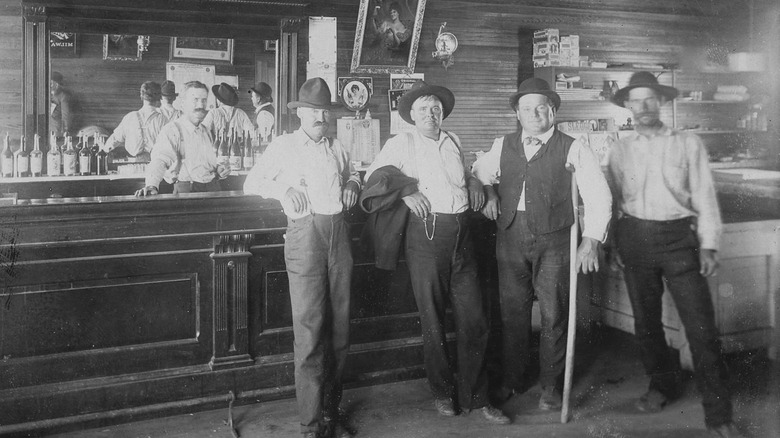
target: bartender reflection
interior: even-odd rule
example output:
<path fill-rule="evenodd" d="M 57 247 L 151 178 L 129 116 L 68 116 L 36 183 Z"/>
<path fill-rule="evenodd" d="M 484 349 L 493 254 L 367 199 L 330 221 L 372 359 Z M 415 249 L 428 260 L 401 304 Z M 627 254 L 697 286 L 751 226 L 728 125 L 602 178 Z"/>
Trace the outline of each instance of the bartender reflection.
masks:
<path fill-rule="evenodd" d="M 220 179 L 226 178 L 230 172 L 230 168 L 218 164 L 212 145 L 212 136 L 202 123 L 207 114 L 208 87 L 199 81 L 192 81 L 185 84 L 181 103 L 183 114 L 180 118 L 166 125 L 160 132 L 151 154 L 151 161 L 147 166 L 145 187 L 136 191 L 135 196 L 154 195 L 158 193 L 160 181 L 169 176 L 174 184 L 174 193 L 221 191 Z"/>
<path fill-rule="evenodd" d="M 239 101 L 239 97 L 235 89 L 230 85 L 224 82 L 212 87 L 212 91 L 219 103 L 218 107 L 209 112 L 203 123 L 214 137 L 220 132 L 227 133 L 231 131 L 241 134 L 246 131 L 251 132 L 254 128 L 252 121 L 242 109 L 236 107 Z"/>
<path fill-rule="evenodd" d="M 108 152 L 123 146 L 127 154 L 135 157 L 147 158 L 157 138 L 158 134 L 165 123 L 165 118 L 159 111 L 161 100 L 161 87 L 159 83 L 148 81 L 142 84 L 140 90 L 140 97 L 142 101 L 142 107 L 125 115 L 120 123 L 106 142 L 103 148 Z"/>
<path fill-rule="evenodd" d="M 50 100 L 51 104 L 50 115 L 50 129 L 58 136 L 68 135 L 73 128 L 72 96 L 70 91 L 63 86 L 63 76 L 60 72 L 52 71 L 50 81 Z"/>

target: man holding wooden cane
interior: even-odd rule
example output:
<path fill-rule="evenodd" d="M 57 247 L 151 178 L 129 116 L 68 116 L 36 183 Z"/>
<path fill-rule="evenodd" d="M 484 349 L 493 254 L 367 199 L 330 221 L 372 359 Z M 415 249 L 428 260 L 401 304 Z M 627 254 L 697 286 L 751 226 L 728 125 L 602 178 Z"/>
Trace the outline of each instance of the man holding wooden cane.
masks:
<path fill-rule="evenodd" d="M 510 99 L 510 103 L 521 125 L 519 132 L 495 139 L 491 149 L 473 164 L 473 174 L 485 185 L 487 200 L 482 212 L 487 217 L 497 221 L 497 254 L 503 341 L 503 374 L 499 397 L 505 400 L 525 388 L 525 373 L 530 354 L 531 314 L 534 294 L 538 297 L 541 313 L 540 372 L 541 395 L 538 408 L 545 410 L 560 409 L 562 404 L 561 390 L 565 356 L 569 283 L 569 263 L 575 263 L 576 271 L 587 273 L 599 270 L 599 246 L 604 242 L 611 213 L 611 194 L 596 157 L 590 147 L 554 128 L 555 116 L 561 102 L 560 96 L 543 79 L 531 78 L 522 82 Z M 586 218 L 583 236 L 573 261 L 569 254 L 569 232 L 575 220 L 572 204 L 572 170 L 576 171 Z M 499 182 L 498 194 L 493 186 Z"/>

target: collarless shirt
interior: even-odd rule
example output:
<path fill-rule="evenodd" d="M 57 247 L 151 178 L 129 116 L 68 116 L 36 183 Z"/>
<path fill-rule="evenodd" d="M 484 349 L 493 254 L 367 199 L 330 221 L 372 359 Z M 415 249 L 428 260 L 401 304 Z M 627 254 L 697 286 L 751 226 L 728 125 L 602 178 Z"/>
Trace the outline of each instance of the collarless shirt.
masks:
<path fill-rule="evenodd" d="M 584 205 L 583 236 L 590 237 L 603 243 L 607 237 L 608 224 L 611 218 L 612 204 L 612 197 L 605 177 L 600 167 L 596 156 L 590 147 L 575 139 L 571 145 L 566 162 L 574 166 L 580 194 Z M 500 182 L 501 171 L 500 162 L 503 147 L 504 137 L 499 137 L 494 140 L 490 150 L 477 159 L 473 165 L 473 172 L 483 185 L 492 185 Z M 521 139 L 527 160 L 531 159 L 552 136 L 555 128 L 554 127 L 542 134 L 534 136 L 524 133 Z M 525 183 L 524 183 L 517 209 L 519 211 L 525 211 Z M 525 139 L 529 137 L 537 137 L 542 143 L 525 145 Z"/>
<path fill-rule="evenodd" d="M 360 186 L 360 176 L 353 168 L 346 152 L 339 140 L 324 137 L 318 142 L 313 141 L 301 128 L 292 133 L 276 137 L 269 145 L 262 157 L 249 173 L 244 184 L 244 192 L 281 201 L 284 211 L 289 218 L 296 219 L 312 214 L 337 214 L 343 210 L 342 191 L 348 181 L 353 181 Z M 295 213 L 294 207 L 287 200 L 285 195 L 290 188 L 300 191 L 309 198 L 309 210 Z"/>
<path fill-rule="evenodd" d="M 159 187 L 159 183 L 164 177 L 175 181 L 208 183 L 214 180 L 217 175 L 217 161 L 210 134 L 202 123 L 196 126 L 185 117 L 180 117 L 163 128 L 151 153 L 151 161 L 147 166 L 146 186 Z"/>
<path fill-rule="evenodd" d="M 609 153 L 609 173 L 620 212 L 643 220 L 665 221 L 691 217 L 697 217 L 697 233 L 702 248 L 717 250 L 722 230 L 722 222 L 706 150 L 700 138 L 694 134 L 678 131 L 664 125 L 656 135 L 649 137 L 635 132 L 613 144 Z"/>
<path fill-rule="evenodd" d="M 123 145 L 128 154 L 135 156 L 145 151 L 151 152 L 156 141 L 158 135 L 165 123 L 164 116 L 155 108 L 146 106 L 136 111 L 133 111 L 125 115 L 120 123 L 106 142 L 104 147 L 109 151 Z"/>
<path fill-rule="evenodd" d="M 418 180 L 418 189 L 430 202 L 432 212 L 448 214 L 461 213 L 469 208 L 469 199 L 466 184 L 467 178 L 471 176 L 470 172 L 465 168 L 463 156 L 459 147 L 459 139 L 453 134 L 441 130 L 437 141 L 414 132 L 400 134 L 388 140 L 366 173 L 366 181 L 377 168 L 389 165 L 394 166 L 407 176 Z"/>

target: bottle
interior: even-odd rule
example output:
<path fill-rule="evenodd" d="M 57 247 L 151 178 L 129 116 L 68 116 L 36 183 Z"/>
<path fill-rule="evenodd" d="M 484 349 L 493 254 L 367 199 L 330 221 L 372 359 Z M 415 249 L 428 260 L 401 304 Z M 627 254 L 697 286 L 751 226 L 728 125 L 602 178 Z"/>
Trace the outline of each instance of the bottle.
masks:
<path fill-rule="evenodd" d="M 262 156 L 262 147 L 261 149 L 262 142 L 260 134 L 256 133 L 252 140 L 252 147 L 253 163 L 256 164 L 259 162 Z"/>
<path fill-rule="evenodd" d="M 47 174 L 50 176 L 57 176 L 62 175 L 62 155 L 59 147 L 57 143 L 56 135 L 52 131 L 49 147 L 49 152 L 47 155 Z"/>
<path fill-rule="evenodd" d="M 63 174 L 66 176 L 72 176 L 78 174 L 78 156 L 76 151 L 73 146 L 72 137 L 66 135 L 65 142 L 65 150 L 63 153 Z"/>
<path fill-rule="evenodd" d="M 97 161 L 99 149 L 99 136 L 96 131 L 93 135 L 93 140 L 90 149 L 90 173 L 93 175 L 98 175 L 97 168 L 98 170 Z"/>
<path fill-rule="evenodd" d="M 238 138 L 237 131 L 233 131 L 232 137 L 230 145 L 229 158 L 229 164 L 231 171 L 238 171 L 242 170 L 243 161 L 242 157 L 241 148 L 241 144 L 244 139 Z"/>
<path fill-rule="evenodd" d="M 243 168 L 246 170 L 250 170 L 254 165 L 253 145 L 253 141 L 251 135 L 251 131 L 247 130 L 244 136 L 243 159 Z"/>
<path fill-rule="evenodd" d="M 78 152 L 78 156 L 80 175 L 90 175 L 91 155 L 90 148 L 88 143 L 89 141 L 87 136 L 82 136 L 80 142 L 80 148 Z"/>
<path fill-rule="evenodd" d="M 34 177 L 38 177 L 42 176 L 43 172 L 43 164 L 45 161 L 44 157 L 44 153 L 40 147 L 40 136 L 36 133 L 34 137 L 34 149 L 30 153 L 30 165 L 31 175 Z"/>
<path fill-rule="evenodd" d="M 6 132 L 2 154 L 0 154 L 0 175 L 4 178 L 10 178 L 14 176 L 14 155 L 10 148 L 10 134 Z"/>
<path fill-rule="evenodd" d="M 223 133 L 219 146 L 218 154 L 218 158 L 217 163 L 225 167 L 230 167 L 230 160 L 229 133 Z"/>
<path fill-rule="evenodd" d="M 102 146 L 104 141 L 102 137 L 96 137 L 97 144 L 96 161 L 96 175 L 108 175 L 108 154 Z"/>
<path fill-rule="evenodd" d="M 26 148 L 25 136 L 22 135 L 20 138 L 20 146 L 19 150 L 15 154 L 15 177 L 30 177 L 30 155 Z"/>

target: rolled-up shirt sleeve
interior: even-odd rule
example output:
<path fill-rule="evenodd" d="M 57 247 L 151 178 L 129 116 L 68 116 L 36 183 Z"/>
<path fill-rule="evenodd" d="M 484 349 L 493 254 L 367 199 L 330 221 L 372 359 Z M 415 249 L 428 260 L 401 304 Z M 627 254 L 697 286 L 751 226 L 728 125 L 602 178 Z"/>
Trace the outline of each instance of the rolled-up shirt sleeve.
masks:
<path fill-rule="evenodd" d="M 694 144 L 689 149 L 689 185 L 691 193 L 691 206 L 697 215 L 697 233 L 700 243 L 700 248 L 718 250 L 723 226 L 714 183 L 709 165 L 709 158 L 706 150 L 699 137 L 692 134 L 688 140 Z"/>
<path fill-rule="evenodd" d="M 292 186 L 277 180 L 276 179 L 282 171 L 284 147 L 283 143 L 275 140 L 271 142 L 262 157 L 249 172 L 245 181 L 243 188 L 244 192 L 248 194 L 253 194 L 272 199 L 283 200 L 286 193 Z"/>
<path fill-rule="evenodd" d="M 179 154 L 177 150 L 179 144 L 178 133 L 174 125 L 170 124 L 163 129 L 158 136 L 155 145 L 152 150 L 150 163 L 147 164 L 147 172 L 145 185 L 159 188 L 160 181 L 164 178 L 167 170 L 173 166 L 179 159 Z"/>
<path fill-rule="evenodd" d="M 495 138 L 490 150 L 481 155 L 473 164 L 471 169 L 474 176 L 484 185 L 492 185 L 498 183 L 500 179 L 500 161 L 504 137 Z"/>
<path fill-rule="evenodd" d="M 584 204 L 584 219 L 583 236 L 592 238 L 603 243 L 606 241 L 608 228 L 612 213 L 612 196 L 608 184 L 599 164 L 598 159 L 590 147 L 577 140 L 572 143 L 566 162 L 574 166 L 579 192 Z"/>

